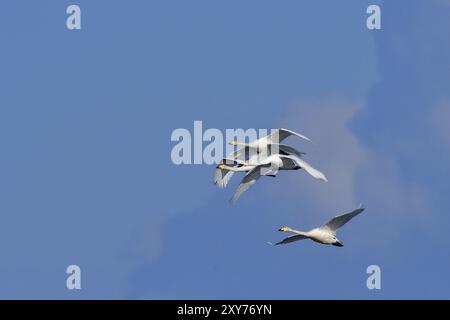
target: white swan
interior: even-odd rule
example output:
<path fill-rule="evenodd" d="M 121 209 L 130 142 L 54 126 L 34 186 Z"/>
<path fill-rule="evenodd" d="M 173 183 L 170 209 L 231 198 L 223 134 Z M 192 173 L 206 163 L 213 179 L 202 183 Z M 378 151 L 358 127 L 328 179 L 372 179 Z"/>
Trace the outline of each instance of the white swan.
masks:
<path fill-rule="evenodd" d="M 220 162 L 215 171 L 213 182 L 220 188 L 225 188 L 232 177 L 235 171 L 222 168 L 219 168 L 220 165 L 225 164 L 225 160 L 229 159 L 233 160 L 238 159 L 242 161 L 247 161 L 252 162 L 261 157 L 261 153 L 265 152 L 265 155 L 269 155 L 273 153 L 292 154 L 299 156 L 300 157 L 306 153 L 301 152 L 290 146 L 279 143 L 291 135 L 297 136 L 307 141 L 311 141 L 309 138 L 299 133 L 286 129 L 282 128 L 277 130 L 266 136 L 247 144 L 245 143 L 234 141 L 229 142 L 230 144 L 235 145 L 243 146 L 243 147 L 229 154 Z M 239 162 L 233 165 L 229 165 L 229 167 L 238 166 Z"/>
<path fill-rule="evenodd" d="M 359 208 L 345 214 L 337 216 L 332 219 L 326 224 L 319 227 L 306 232 L 295 230 L 288 227 L 281 227 L 278 231 L 289 232 L 294 233 L 294 235 L 290 236 L 275 244 L 276 245 L 285 244 L 300 240 L 306 239 L 310 239 L 314 241 L 322 244 L 331 245 L 342 247 L 343 243 L 338 239 L 336 238 L 336 234 L 337 230 L 353 218 L 366 209 L 361 206 Z"/>
<path fill-rule="evenodd" d="M 275 154 L 269 156 L 261 162 L 255 164 L 245 163 L 234 167 L 219 163 L 218 168 L 222 170 L 228 170 L 232 172 L 242 172 L 240 171 L 248 172 L 241 182 L 234 194 L 231 200 L 232 203 L 236 202 L 242 194 L 256 182 L 262 175 L 275 177 L 279 170 L 296 170 L 303 169 L 313 177 L 327 182 L 328 181 L 325 175 L 321 172 L 313 167 L 303 160 L 293 155 L 287 155 Z"/>

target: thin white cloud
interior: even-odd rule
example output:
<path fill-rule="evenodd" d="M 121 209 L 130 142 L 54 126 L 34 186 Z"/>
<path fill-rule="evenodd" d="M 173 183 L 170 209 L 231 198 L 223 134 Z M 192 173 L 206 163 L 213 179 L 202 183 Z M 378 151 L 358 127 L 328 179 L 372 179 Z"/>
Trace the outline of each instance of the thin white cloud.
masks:
<path fill-rule="evenodd" d="M 289 190 L 285 196 L 290 198 L 296 208 L 301 208 L 305 202 L 314 203 L 318 210 L 324 212 L 324 217 L 331 212 L 348 209 L 361 202 L 355 198 L 354 185 L 355 175 L 358 168 L 366 159 L 366 152 L 348 128 L 349 121 L 362 106 L 361 102 L 337 98 L 327 98 L 323 99 L 310 99 L 298 101 L 292 105 L 278 123 L 280 127 L 286 127 L 304 133 L 313 140 L 312 144 L 295 141 L 292 137 L 287 143 L 297 145 L 300 150 L 305 150 L 308 154 L 303 158 L 316 168 L 324 172 L 328 179 L 328 184 L 313 179 L 304 172 L 296 172 L 285 177 L 288 183 L 271 183 L 268 187 L 271 191 L 280 194 L 285 193 L 284 187 L 288 184 Z"/>
<path fill-rule="evenodd" d="M 266 191 L 292 204 L 293 212 L 300 223 L 304 224 L 305 220 L 312 225 L 323 222 L 332 215 L 351 209 L 361 202 L 369 208 L 372 232 L 383 234 L 384 238 L 375 240 L 378 246 L 388 246 L 391 239 L 397 235 L 399 229 L 411 225 L 427 225 L 431 222 L 427 217 L 430 207 L 426 189 L 419 185 L 404 185 L 399 174 L 400 170 L 394 156 L 380 155 L 362 145 L 349 128 L 349 123 L 360 109 L 364 107 L 364 102 L 332 97 L 325 98 L 302 100 L 293 104 L 284 117 L 280 118 L 279 125 L 304 133 L 314 141 L 310 146 L 304 143 L 299 144 L 292 139 L 287 142 L 295 144 L 308 152 L 304 159 L 327 175 L 329 182 L 325 183 L 313 179 L 304 172 L 288 174 L 282 177 L 283 181 L 266 184 Z M 304 209 L 311 210 L 307 215 Z"/>

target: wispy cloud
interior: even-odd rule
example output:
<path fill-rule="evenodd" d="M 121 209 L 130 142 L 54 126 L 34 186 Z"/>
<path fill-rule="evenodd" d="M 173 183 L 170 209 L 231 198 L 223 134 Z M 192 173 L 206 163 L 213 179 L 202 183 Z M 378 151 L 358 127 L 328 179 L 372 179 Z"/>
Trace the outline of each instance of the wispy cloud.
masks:
<path fill-rule="evenodd" d="M 267 186 L 271 191 L 287 197 L 294 207 L 302 208 L 305 202 L 312 203 L 326 215 L 341 210 L 349 209 L 361 201 L 355 197 L 355 176 L 359 167 L 367 158 L 365 150 L 351 132 L 347 125 L 357 111 L 364 106 L 362 102 L 339 98 L 331 97 L 327 98 L 308 99 L 295 101 L 278 122 L 279 126 L 303 132 L 312 139 L 312 143 L 301 143 L 300 149 L 308 153 L 303 159 L 326 174 L 329 182 L 325 183 L 315 180 L 306 173 L 301 171 L 297 173 L 286 175 L 287 183 L 272 183 Z M 293 137 L 286 143 L 299 144 Z"/>
<path fill-rule="evenodd" d="M 312 144 L 301 143 L 299 149 L 306 150 L 308 154 L 303 158 L 308 162 L 326 174 L 329 179 L 328 183 L 316 181 L 303 172 L 286 175 L 273 183 L 265 184 L 266 192 L 276 196 L 289 203 L 292 208 L 292 214 L 299 223 L 306 221 L 312 225 L 323 222 L 332 215 L 342 213 L 362 203 L 368 207 L 369 217 L 364 225 L 380 233 L 384 237 L 375 241 L 377 246 L 389 246 L 392 237 L 396 237 L 400 229 L 407 228 L 404 221 L 408 221 L 408 225 L 427 226 L 427 213 L 430 209 L 428 193 L 425 187 L 417 183 L 403 183 L 402 178 L 402 169 L 397 162 L 395 154 L 379 153 L 378 150 L 362 144 L 359 137 L 350 128 L 350 124 L 365 106 L 365 102 L 333 97 L 300 100 L 295 102 L 279 120 L 280 126 L 303 132 L 313 140 Z M 289 143 L 298 144 L 292 138 Z"/>

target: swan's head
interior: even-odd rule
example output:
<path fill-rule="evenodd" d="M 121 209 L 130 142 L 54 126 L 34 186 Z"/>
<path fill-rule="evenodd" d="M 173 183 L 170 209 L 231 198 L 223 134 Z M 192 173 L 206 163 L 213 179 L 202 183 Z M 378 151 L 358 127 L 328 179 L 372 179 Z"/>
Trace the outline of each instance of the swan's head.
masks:
<path fill-rule="evenodd" d="M 222 164 L 222 163 L 216 166 L 218 167 L 215 168 L 223 170 L 226 168 L 225 164 Z"/>
<path fill-rule="evenodd" d="M 292 230 L 292 229 L 288 227 L 284 226 L 280 228 L 279 227 L 278 231 L 287 232 L 293 231 Z"/>

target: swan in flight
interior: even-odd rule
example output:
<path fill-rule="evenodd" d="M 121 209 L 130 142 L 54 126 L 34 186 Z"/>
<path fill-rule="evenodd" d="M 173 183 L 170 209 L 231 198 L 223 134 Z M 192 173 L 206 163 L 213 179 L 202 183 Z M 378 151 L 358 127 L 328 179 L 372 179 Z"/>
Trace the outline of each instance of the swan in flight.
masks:
<path fill-rule="evenodd" d="M 295 156 L 291 155 L 274 154 L 269 156 L 259 163 L 248 163 L 250 162 L 236 160 L 240 166 L 230 166 L 223 164 L 219 164 L 218 168 L 222 170 L 228 170 L 232 172 L 242 172 L 240 171 L 248 172 L 241 182 L 234 194 L 231 200 L 232 203 L 236 202 L 242 194 L 252 186 L 262 175 L 267 176 L 275 177 L 279 170 L 296 170 L 303 169 L 308 173 L 315 178 L 326 182 L 328 181 L 325 175 L 321 172 L 313 167 L 303 160 Z"/>
<path fill-rule="evenodd" d="M 254 162 L 264 152 L 266 156 L 274 153 L 278 153 L 286 155 L 293 154 L 299 157 L 305 154 L 290 146 L 279 143 L 290 136 L 296 136 L 308 141 L 312 141 L 309 138 L 299 133 L 286 129 L 281 128 L 276 130 L 270 134 L 266 136 L 247 144 L 242 142 L 234 141 L 228 143 L 232 145 L 242 146 L 243 147 L 229 154 L 220 162 L 215 171 L 214 178 L 214 183 L 220 188 L 225 188 L 232 177 L 235 171 L 223 168 L 219 166 L 236 160 L 240 160 Z M 228 167 L 241 165 L 238 161 L 233 164 L 228 166 Z"/>
<path fill-rule="evenodd" d="M 340 215 L 335 217 L 325 224 L 319 227 L 306 232 L 295 230 L 288 227 L 281 227 L 278 231 L 286 232 L 290 232 L 294 234 L 275 244 L 276 245 L 285 244 L 300 240 L 306 239 L 310 239 L 314 241 L 322 244 L 331 245 L 342 247 L 343 243 L 336 237 L 337 230 L 353 218 L 359 214 L 364 211 L 365 208 L 360 205 L 360 207 L 348 213 Z"/>

